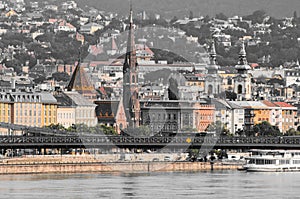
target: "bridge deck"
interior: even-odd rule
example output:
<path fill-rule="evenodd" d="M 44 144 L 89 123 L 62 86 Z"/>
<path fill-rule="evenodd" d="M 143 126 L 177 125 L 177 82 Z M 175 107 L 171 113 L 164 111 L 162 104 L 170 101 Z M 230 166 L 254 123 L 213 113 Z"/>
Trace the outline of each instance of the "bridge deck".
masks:
<path fill-rule="evenodd" d="M 138 137 L 116 136 L 0 136 L 0 149 L 15 148 L 105 148 L 109 147 L 130 148 L 161 148 L 165 147 L 172 148 L 198 148 L 202 147 L 235 149 L 254 148 L 277 149 L 300 149 L 300 137 L 218 137 L 190 137 L 186 136 L 168 137 Z"/>

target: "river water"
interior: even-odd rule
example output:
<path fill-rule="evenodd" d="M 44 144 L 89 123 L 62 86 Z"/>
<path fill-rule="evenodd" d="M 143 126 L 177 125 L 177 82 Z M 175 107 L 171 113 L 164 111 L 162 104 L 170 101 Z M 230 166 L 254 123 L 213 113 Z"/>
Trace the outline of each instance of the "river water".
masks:
<path fill-rule="evenodd" d="M 300 198 L 300 173 L 250 173 L 238 171 L 214 171 L 210 172 L 188 172 L 145 173 L 131 174 L 109 173 L 101 174 L 97 173 L 87 174 L 51 174 L 29 175 L 0 175 L 0 198 L 11 199 L 44 199 L 48 198 L 55 199 L 84 199 L 107 198 L 148 198 L 152 199 L 163 198 L 177 198 L 181 199 L 186 198 L 260 198 Z"/>

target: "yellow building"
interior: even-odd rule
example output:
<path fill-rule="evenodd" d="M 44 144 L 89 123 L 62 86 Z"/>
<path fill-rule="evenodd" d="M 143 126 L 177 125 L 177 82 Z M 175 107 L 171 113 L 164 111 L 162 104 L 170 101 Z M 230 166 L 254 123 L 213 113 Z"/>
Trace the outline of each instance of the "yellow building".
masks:
<path fill-rule="evenodd" d="M 270 122 L 270 116 L 271 108 L 270 110 L 267 106 L 263 106 L 261 107 L 252 107 L 254 110 L 254 125 L 258 124 L 264 121 Z"/>
<path fill-rule="evenodd" d="M 203 76 L 204 75 L 198 74 L 194 74 L 196 75 L 191 74 L 187 74 L 186 76 L 185 74 L 185 80 L 186 78 L 185 85 L 186 86 L 195 86 L 199 87 L 203 89 L 205 88 L 205 80 Z"/>
<path fill-rule="evenodd" d="M 50 93 L 34 92 L 12 92 L 10 93 L 1 93 L 0 98 L 1 98 L 0 107 L 1 111 L 0 118 L 0 122 L 10 123 L 29 126 L 33 126 L 40 127 L 47 126 L 51 124 L 57 124 L 57 104 L 56 100 Z"/>
<path fill-rule="evenodd" d="M 13 106 L 12 105 L 10 98 L 10 95 L 6 93 L 1 93 L 0 96 L 0 122 L 9 123 L 11 123 L 11 119 L 12 119 L 11 115 Z"/>
<path fill-rule="evenodd" d="M 223 91 L 233 91 L 234 86 L 234 82 L 233 78 L 234 78 L 236 74 L 232 73 L 220 73 L 218 74 L 222 77 L 223 81 L 222 87 Z"/>

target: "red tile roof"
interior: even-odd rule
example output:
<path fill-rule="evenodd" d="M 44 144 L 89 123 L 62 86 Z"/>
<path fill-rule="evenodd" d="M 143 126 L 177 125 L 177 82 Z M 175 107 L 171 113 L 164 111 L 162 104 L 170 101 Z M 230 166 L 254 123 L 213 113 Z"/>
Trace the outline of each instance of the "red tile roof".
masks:
<path fill-rule="evenodd" d="M 275 102 L 273 103 L 281 107 L 295 107 L 285 102 Z"/>
<path fill-rule="evenodd" d="M 263 100 L 265 101 L 261 101 L 267 106 L 272 107 L 276 107 L 277 105 L 267 100 Z"/>

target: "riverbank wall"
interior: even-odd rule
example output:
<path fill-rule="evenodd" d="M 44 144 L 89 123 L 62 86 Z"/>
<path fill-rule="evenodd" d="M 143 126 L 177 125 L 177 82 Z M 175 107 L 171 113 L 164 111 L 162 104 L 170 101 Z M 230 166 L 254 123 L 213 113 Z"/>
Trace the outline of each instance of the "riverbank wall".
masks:
<path fill-rule="evenodd" d="M 234 170 L 238 169 L 241 165 L 234 165 L 224 164 L 220 162 L 217 162 L 212 165 L 211 163 L 207 162 L 191 162 L 179 161 L 175 162 L 159 161 L 158 162 L 152 161 L 145 161 L 141 162 L 137 161 L 129 162 L 101 162 L 96 159 L 92 158 L 75 158 L 71 159 L 65 158 L 21 158 L 13 160 L 9 159 L 0 163 L 0 174 L 29 174 L 52 173 L 74 173 L 97 172 L 122 172 L 126 173 L 143 172 L 161 172 L 184 171 L 208 171 L 212 169 L 215 170 Z"/>

